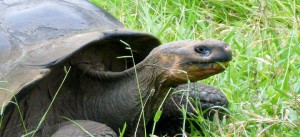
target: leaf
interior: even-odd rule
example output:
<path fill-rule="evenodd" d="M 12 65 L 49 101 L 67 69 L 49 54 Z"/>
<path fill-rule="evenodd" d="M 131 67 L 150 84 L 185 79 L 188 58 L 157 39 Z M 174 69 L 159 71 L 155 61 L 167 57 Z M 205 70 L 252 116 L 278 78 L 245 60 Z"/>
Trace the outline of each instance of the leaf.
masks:
<path fill-rule="evenodd" d="M 285 91 L 278 88 L 275 88 L 280 94 L 290 99 L 291 99 L 295 98 L 291 95 L 285 92 Z"/>
<path fill-rule="evenodd" d="M 117 59 L 128 58 L 132 58 L 132 56 L 119 56 L 121 57 L 117 57 Z"/>
<path fill-rule="evenodd" d="M 255 59 L 265 64 L 270 65 L 271 65 L 271 63 L 265 59 L 257 57 L 252 57 Z"/>
<path fill-rule="evenodd" d="M 123 128 L 122 127 L 122 132 L 120 132 L 120 137 L 123 137 L 127 126 L 126 122 L 125 121 Z"/>
<path fill-rule="evenodd" d="M 234 29 L 232 29 L 228 35 L 223 39 L 225 42 L 228 42 L 229 40 L 230 39 L 235 35 L 236 31 L 235 27 Z"/>
<path fill-rule="evenodd" d="M 299 57 L 300 55 L 300 46 L 299 48 L 300 44 L 299 43 L 299 46 L 295 46 L 293 49 L 293 52 L 294 50 Z M 300 34 L 299 36 L 299 42 L 300 40 Z"/>
<path fill-rule="evenodd" d="M 156 112 L 154 119 L 154 122 L 158 122 L 161 116 L 162 112 L 159 108 Z"/>
<path fill-rule="evenodd" d="M 66 66 L 64 66 L 64 71 L 66 75 L 68 71 Z"/>

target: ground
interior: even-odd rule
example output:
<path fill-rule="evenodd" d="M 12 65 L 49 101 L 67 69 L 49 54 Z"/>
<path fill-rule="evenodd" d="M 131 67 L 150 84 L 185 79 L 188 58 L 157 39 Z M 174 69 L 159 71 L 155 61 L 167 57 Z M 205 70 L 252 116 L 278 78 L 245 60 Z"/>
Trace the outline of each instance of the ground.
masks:
<path fill-rule="evenodd" d="M 147 32 L 159 37 L 163 42 L 167 42 L 184 39 L 196 39 L 201 40 L 211 38 L 222 40 L 230 44 L 234 57 L 229 68 L 223 73 L 202 81 L 219 88 L 225 93 L 230 102 L 228 119 L 221 121 L 216 120 L 212 122 L 204 119 L 200 115 L 194 119 L 204 130 L 202 136 L 300 136 L 300 28 L 300 1 L 296 0 L 276 0 L 272 1 L 264 0 L 188 0 L 156 0 L 152 1 L 148 0 L 112 0 L 108 1 L 96 0 L 91 0 L 104 8 L 114 15 L 125 24 L 126 28 Z M 199 136 L 200 132 L 196 130 L 192 132 L 192 136 Z"/>

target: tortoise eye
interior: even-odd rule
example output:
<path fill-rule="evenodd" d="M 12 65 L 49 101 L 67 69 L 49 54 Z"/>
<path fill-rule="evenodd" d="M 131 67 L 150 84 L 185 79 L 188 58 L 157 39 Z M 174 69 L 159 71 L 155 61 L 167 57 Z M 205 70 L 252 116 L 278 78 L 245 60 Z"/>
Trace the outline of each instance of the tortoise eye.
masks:
<path fill-rule="evenodd" d="M 210 55 L 211 51 L 212 50 L 205 46 L 200 45 L 202 46 L 199 46 L 195 47 L 194 51 L 195 49 L 195 53 L 196 52 L 204 56 L 206 56 Z"/>

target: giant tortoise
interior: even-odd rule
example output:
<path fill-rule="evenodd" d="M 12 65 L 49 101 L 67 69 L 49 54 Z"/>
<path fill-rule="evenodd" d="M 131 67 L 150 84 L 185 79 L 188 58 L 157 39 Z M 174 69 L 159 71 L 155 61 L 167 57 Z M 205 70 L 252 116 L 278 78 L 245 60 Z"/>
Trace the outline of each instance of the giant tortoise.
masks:
<path fill-rule="evenodd" d="M 226 43 L 213 39 L 201 41 L 195 40 L 186 40 L 173 42 L 160 45 L 160 40 L 149 34 L 125 29 L 121 23 L 111 15 L 102 9 L 84 0 L 16 0 L 12 1 L 0 1 L 0 82 L 1 123 L 0 136 L 19 136 L 23 135 L 50 136 L 88 135 L 103 136 L 115 136 L 126 122 L 125 136 L 148 136 L 144 126 L 153 116 L 167 94 L 170 88 L 183 84 L 189 81 L 194 82 L 224 71 L 232 57 L 230 47 Z M 84 132 L 77 130 L 81 128 Z"/>

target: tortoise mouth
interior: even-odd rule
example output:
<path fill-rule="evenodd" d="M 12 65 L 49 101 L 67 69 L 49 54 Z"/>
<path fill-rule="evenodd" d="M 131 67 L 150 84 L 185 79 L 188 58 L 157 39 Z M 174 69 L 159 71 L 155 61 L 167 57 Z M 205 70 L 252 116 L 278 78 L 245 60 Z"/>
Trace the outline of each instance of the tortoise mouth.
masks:
<path fill-rule="evenodd" d="M 226 62 L 208 62 L 196 63 L 197 66 L 204 69 L 219 70 L 225 70 L 229 65 L 229 61 L 224 61 Z"/>
<path fill-rule="evenodd" d="M 205 62 L 189 63 L 184 65 L 186 66 L 181 66 L 181 69 L 178 70 L 186 70 L 184 71 L 180 71 L 180 73 L 177 73 L 171 72 L 172 77 L 171 78 L 173 82 L 181 83 L 182 84 L 187 82 L 187 80 L 190 80 L 191 82 L 195 82 L 209 77 L 216 74 L 223 72 L 229 65 L 229 61 L 225 61 L 227 62 Z"/>
<path fill-rule="evenodd" d="M 225 61 L 227 62 L 205 62 L 199 63 L 199 62 L 189 66 L 187 70 L 189 78 L 192 81 L 197 81 L 203 79 L 204 79 L 213 75 L 216 74 L 223 72 L 229 65 L 229 61 Z M 184 77 L 183 75 L 182 78 Z"/>

